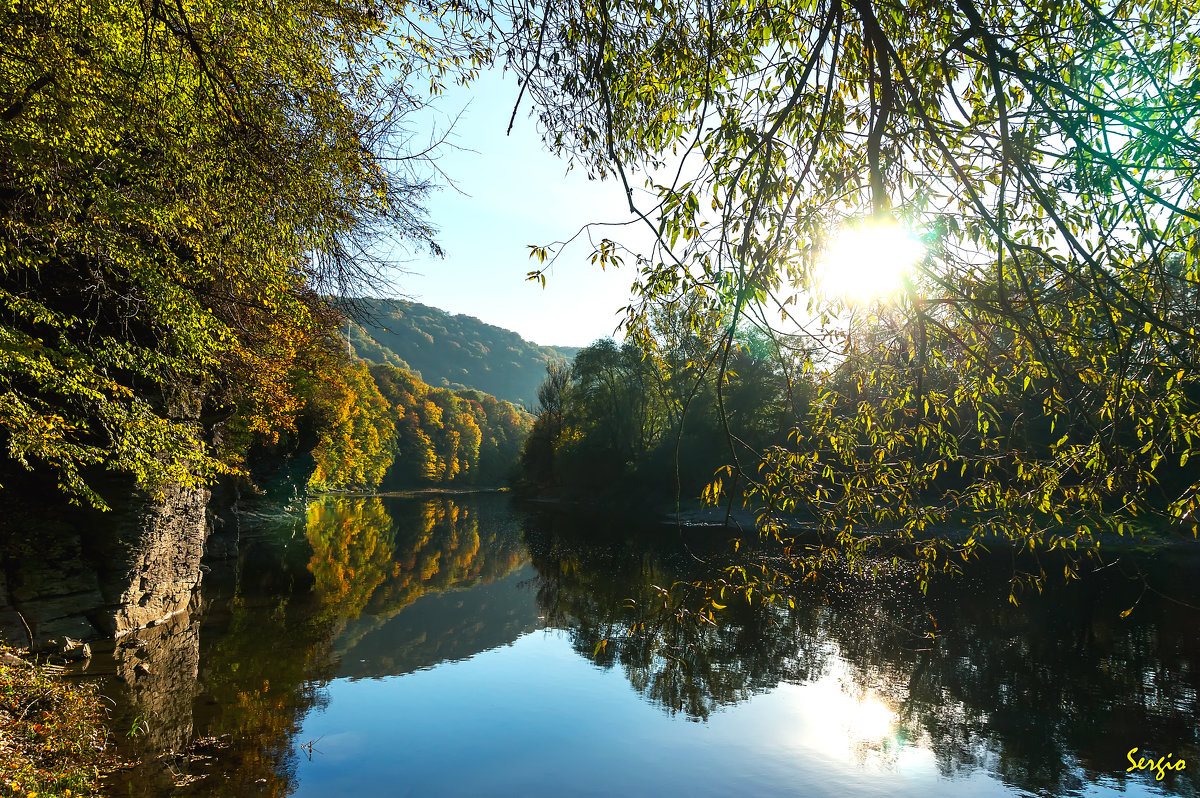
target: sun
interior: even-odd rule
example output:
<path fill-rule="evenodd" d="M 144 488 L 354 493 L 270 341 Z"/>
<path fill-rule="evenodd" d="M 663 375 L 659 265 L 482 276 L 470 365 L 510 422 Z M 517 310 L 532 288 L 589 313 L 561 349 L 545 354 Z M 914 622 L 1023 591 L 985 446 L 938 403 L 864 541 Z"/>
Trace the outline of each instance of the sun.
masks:
<path fill-rule="evenodd" d="M 851 739 L 860 741 L 869 740 L 879 740 L 889 736 L 892 732 L 897 718 L 896 714 L 877 697 L 868 696 L 854 704 L 848 713 L 847 733 Z"/>
<path fill-rule="evenodd" d="M 911 233 L 892 221 L 882 222 L 871 221 L 845 227 L 835 236 L 818 261 L 814 274 L 814 287 L 817 293 L 828 298 L 836 298 L 857 304 L 864 304 L 895 293 L 903 287 L 905 278 L 912 267 L 924 257 L 927 251 L 923 243 Z"/>

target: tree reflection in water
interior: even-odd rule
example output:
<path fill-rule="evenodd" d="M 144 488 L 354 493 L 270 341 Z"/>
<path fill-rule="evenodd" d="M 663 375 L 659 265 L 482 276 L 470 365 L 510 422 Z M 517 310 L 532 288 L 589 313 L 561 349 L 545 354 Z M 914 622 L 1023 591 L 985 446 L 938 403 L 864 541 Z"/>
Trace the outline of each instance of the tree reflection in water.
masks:
<path fill-rule="evenodd" d="M 358 617 L 375 591 L 399 566 L 393 564 L 395 534 L 390 516 L 379 497 L 365 498 L 331 498 L 312 503 L 308 508 L 306 537 L 312 548 L 309 569 L 315 580 L 315 589 L 322 612 L 334 625 Z"/>
<path fill-rule="evenodd" d="M 699 577 L 703 565 L 690 559 L 660 533 L 614 532 L 612 527 L 562 525 L 562 518 L 531 520 L 527 532 L 532 561 L 538 573 L 537 598 L 547 624 L 568 631 L 575 651 L 605 667 L 619 666 L 636 690 L 674 715 L 680 711 L 691 720 L 704 721 L 718 707 L 734 704 L 783 682 L 807 683 L 824 673 L 827 657 L 813 619 L 797 615 L 796 622 L 784 623 L 780 612 L 736 603 L 717 615 L 715 625 L 676 617 L 681 607 L 659 589 Z"/>
<path fill-rule="evenodd" d="M 437 496 L 415 501 L 391 503 L 396 539 L 388 577 L 374 590 L 360 618 L 348 619 L 337 640 L 340 676 L 377 677 L 407 673 L 419 668 L 434 666 L 447 659 L 461 659 L 497 645 L 509 643 L 535 626 L 536 616 L 528 598 L 511 590 L 498 593 L 482 589 L 505 578 L 528 561 L 520 529 L 506 496 L 461 498 Z M 406 610 L 421 599 L 451 593 L 457 596 L 452 609 L 433 601 L 410 613 Z"/>
<path fill-rule="evenodd" d="M 477 504 L 448 496 L 440 496 L 423 500 L 414 508 L 410 505 L 406 514 L 397 520 L 398 536 L 389 577 L 372 596 L 367 612 L 376 615 L 397 613 L 427 593 L 467 588 L 501 578 L 523 563 L 525 558 L 518 531 L 509 523 L 495 522 L 481 526 L 481 513 Z"/>
<path fill-rule="evenodd" d="M 1149 584 L 1166 587 L 1172 598 L 1162 598 L 1129 578 L 1131 558 L 1071 584 L 1054 586 L 1013 606 L 1006 602 L 1013 563 L 1009 556 L 994 556 L 975 563 L 967 576 L 937 583 L 926 596 L 884 580 L 846 580 L 798 595 L 794 610 L 733 601 L 711 624 L 680 616 L 680 607 L 658 589 L 720 574 L 715 564 L 698 563 L 663 544 L 657 552 L 630 535 L 542 519 L 526 527 L 537 572 L 537 598 L 549 624 L 566 630 L 576 651 L 604 668 L 620 668 L 634 688 L 668 712 L 704 722 L 714 711 L 785 683 L 803 685 L 834 674 L 852 696 L 872 695 L 881 712 L 895 712 L 896 734 L 868 742 L 869 753 L 894 760 L 897 740 L 931 749 L 944 776 L 983 768 L 1017 789 L 1046 794 L 1072 794 L 1101 777 L 1124 783 L 1130 748 L 1187 759 L 1187 771 L 1168 774 L 1158 786 L 1175 793 L 1196 795 L 1200 778 L 1200 643 L 1196 560 L 1176 551 L 1146 562 Z M 1134 613 L 1120 617 L 1136 601 Z"/>
<path fill-rule="evenodd" d="M 246 537 L 237 561 L 211 564 L 200 615 L 179 627 L 193 630 L 189 639 L 175 633 L 168 640 L 188 639 L 199 648 L 200 667 L 189 671 L 149 668 L 143 676 L 123 664 L 129 650 L 144 658 L 160 648 L 177 660 L 179 644 L 166 648 L 167 636 L 147 631 L 118 648 L 118 673 L 130 672 L 125 685 L 113 685 L 122 705 L 113 722 L 119 733 L 152 717 L 147 733 L 135 734 L 127 744 L 144 765 L 116 776 L 107 787 L 113 795 L 208 794 L 284 796 L 293 792 L 303 740 L 297 739 L 305 715 L 325 704 L 324 686 L 338 674 L 339 651 L 352 644 L 345 632 L 361 635 L 373 622 L 354 623 L 362 617 L 395 615 L 425 594 L 489 583 L 524 563 L 524 549 L 514 524 L 480 529 L 480 514 L 471 506 L 443 497 L 388 505 L 379 498 L 338 497 L 312 502 L 299 526 Z M 163 707 L 190 703 L 197 693 L 194 713 L 163 711 Z M 185 737 L 203 741 L 184 756 Z M 203 619 L 199 636 L 193 627 Z M 178 716 L 177 728 L 166 728 Z"/>
<path fill-rule="evenodd" d="M 112 794 L 164 795 L 167 778 L 207 776 L 173 794 L 267 795 L 292 793 L 308 740 L 299 739 L 305 716 L 325 702 L 325 687 L 333 678 L 402 675 L 512 642 L 539 624 L 561 630 L 579 656 L 622 675 L 646 700 L 683 719 L 697 722 L 782 684 L 797 685 L 843 735 L 861 761 L 889 768 L 914 746 L 928 749 L 945 776 L 984 769 L 1020 791 L 1057 795 L 1078 793 L 1100 778 L 1123 784 L 1129 748 L 1184 758 L 1190 767 L 1156 784 L 1169 792 L 1195 795 L 1200 767 L 1200 641 L 1195 632 L 1200 613 L 1146 591 L 1113 567 L 1011 606 L 1005 603 L 1012 563 L 1007 555 L 979 561 L 966 577 L 935 583 L 927 597 L 887 581 L 844 581 L 797 595 L 794 609 L 733 601 L 708 624 L 686 615 L 661 589 L 720 574 L 718 560 L 699 561 L 681 550 L 675 533 L 581 520 L 578 515 L 516 511 L 504 496 L 412 499 L 338 498 L 314 503 L 295 529 L 246 539 L 238 560 L 215 568 L 207 581 L 198 634 L 179 635 L 170 660 L 200 663 L 174 682 L 134 675 L 121 731 L 149 707 L 161 718 L 178 715 L 181 728 L 143 736 L 144 760 L 182 736 L 221 737 L 230 744 L 210 761 L 168 759 L 151 779 L 149 764 L 113 786 Z M 1146 561 L 1151 583 L 1190 605 L 1200 604 L 1200 568 L 1175 551 Z"/>

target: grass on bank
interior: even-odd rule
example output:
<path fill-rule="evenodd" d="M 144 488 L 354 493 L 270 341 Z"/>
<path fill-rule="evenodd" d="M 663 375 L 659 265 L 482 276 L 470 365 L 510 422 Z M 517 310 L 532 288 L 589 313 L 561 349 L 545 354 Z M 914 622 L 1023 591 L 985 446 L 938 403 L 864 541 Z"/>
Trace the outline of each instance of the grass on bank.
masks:
<path fill-rule="evenodd" d="M 108 736 L 102 704 L 94 685 L 60 678 L 54 666 L 36 665 L 17 659 L 14 651 L 0 643 L 0 796 L 20 796 L 24 798 L 70 798 L 97 794 L 100 776 L 112 756 L 106 752 Z"/>

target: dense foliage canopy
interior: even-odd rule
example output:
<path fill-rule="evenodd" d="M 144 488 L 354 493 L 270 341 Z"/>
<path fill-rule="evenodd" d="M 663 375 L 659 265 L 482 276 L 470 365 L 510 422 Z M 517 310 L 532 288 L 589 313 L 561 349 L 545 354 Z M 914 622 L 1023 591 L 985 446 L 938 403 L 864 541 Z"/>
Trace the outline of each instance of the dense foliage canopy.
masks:
<path fill-rule="evenodd" d="M 260 443 L 251 449 L 253 476 L 264 482 L 282 482 L 280 468 L 302 478 L 307 488 L 319 491 L 399 490 L 432 486 L 499 486 L 512 479 L 523 442 L 533 424 L 532 416 L 505 401 L 469 388 L 458 391 L 431 387 L 411 373 L 389 365 L 368 366 L 360 361 L 327 371 L 305 399 L 300 425 L 304 430 L 281 437 L 277 446 Z"/>
<path fill-rule="evenodd" d="M 395 461 L 383 487 L 398 488 L 432 484 L 468 484 L 493 486 L 507 482 L 516 464 L 521 445 L 532 424 L 532 417 L 508 402 L 472 389 L 453 390 L 431 387 L 407 371 L 388 365 L 371 366 L 371 374 L 390 407 L 396 430 Z"/>
<path fill-rule="evenodd" d="M 645 338 L 647 308 L 687 303 L 724 314 L 727 334 L 709 354 L 724 386 L 737 325 L 749 316 L 764 327 L 809 334 L 804 353 L 822 382 L 812 413 L 798 418 L 791 441 L 736 464 L 769 532 L 794 512 L 810 513 L 826 538 L 818 558 L 854 558 L 878 547 L 914 549 L 930 570 L 951 564 L 994 532 L 1035 548 L 1088 544 L 1099 525 L 1125 531 L 1130 522 L 1195 529 L 1200 483 L 1192 457 L 1198 436 L 1197 254 L 1200 15 L 1194 1 L 1010 3 L 991 0 L 747 0 L 733 4 L 684 0 L 518 0 L 507 7 L 516 24 L 506 43 L 550 144 L 593 174 L 622 180 L 632 208 L 656 234 L 652 251 L 635 253 L 641 301 L 630 308 L 628 331 Z M 855 222 L 909 229 L 927 252 L 891 300 L 857 304 L 822 294 L 815 282 L 830 243 Z M 618 243 L 604 240 L 595 253 L 603 263 L 628 258 Z M 790 550 L 791 563 L 803 573 L 814 563 Z M 968 533 L 944 537 L 939 530 L 960 524 Z"/>
<path fill-rule="evenodd" d="M 752 330 L 737 339 L 737 348 L 731 353 L 722 398 L 719 403 L 715 368 L 702 362 L 716 330 L 710 327 L 708 336 L 677 334 L 669 314 L 656 320 L 659 333 L 648 350 L 630 340 L 621 345 L 605 338 L 580 351 L 571 364 L 551 364 L 540 392 L 539 414 L 522 453 L 522 478 L 528 488 L 611 499 L 620 496 L 625 504 L 635 498 L 660 505 L 667 496 L 694 495 L 735 452 L 750 457 L 765 447 L 784 443 L 795 419 L 806 410 L 812 395 L 812 383 L 800 373 L 800 364 L 775 342 Z"/>
<path fill-rule="evenodd" d="M 130 474 L 146 489 L 171 481 L 194 484 L 230 467 L 231 453 L 204 444 L 205 428 L 236 413 L 235 431 L 271 436 L 290 425 L 301 405 L 299 374 L 335 361 L 326 355 L 335 323 L 319 296 L 340 293 L 375 275 L 375 242 L 400 240 L 433 245 L 419 203 L 429 183 L 418 169 L 422 156 L 407 148 L 406 116 L 444 77 L 470 75 L 484 50 L 456 9 L 434 4 L 384 1 L 276 5 L 215 0 L 105 4 L 19 0 L 0 8 L 0 442 L 12 464 L 52 473 L 72 498 L 104 505 L 89 483 L 100 469 Z"/>

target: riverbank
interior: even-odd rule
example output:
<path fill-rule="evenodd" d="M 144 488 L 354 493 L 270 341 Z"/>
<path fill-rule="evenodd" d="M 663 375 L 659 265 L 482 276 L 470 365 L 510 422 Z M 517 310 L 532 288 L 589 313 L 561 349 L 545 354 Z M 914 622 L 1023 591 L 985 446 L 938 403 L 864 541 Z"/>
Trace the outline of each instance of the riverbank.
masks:
<path fill-rule="evenodd" d="M 97 794 L 101 775 L 115 766 L 115 759 L 111 752 L 102 703 L 94 684 L 60 678 L 61 669 L 50 665 L 32 663 L 18 656 L 15 650 L 0 642 L 0 760 L 4 765 L 0 780 L 0 795 L 46 798 L 71 798 Z"/>
<path fill-rule="evenodd" d="M 367 498 L 372 497 L 406 498 L 411 497 L 447 495 L 452 496 L 511 492 L 512 489 L 506 486 L 455 487 L 435 486 L 427 486 L 384 491 L 314 491 L 309 494 L 309 498 L 314 499 L 333 497 Z"/>
<path fill-rule="evenodd" d="M 692 529 L 721 529 L 727 526 L 735 533 L 756 533 L 756 512 L 752 507 L 734 506 L 731 510 L 725 505 L 713 506 L 691 499 L 680 503 L 678 512 L 673 508 L 654 508 L 661 524 Z M 1101 550 L 1119 552 L 1167 548 L 1200 552 L 1200 539 L 1182 529 L 1166 529 L 1160 530 L 1145 526 L 1131 526 L 1122 534 L 1102 530 L 1102 525 L 1094 521 L 1091 539 Z M 944 525 L 926 528 L 924 535 L 946 542 L 961 543 L 969 537 L 965 519 L 960 526 Z M 786 534 L 802 537 L 815 529 L 815 522 L 810 518 L 793 518 L 785 522 Z M 998 534 L 977 536 L 977 541 L 986 546 L 1006 547 L 1014 545 L 1014 541 Z M 1062 528 L 1045 532 L 1046 541 L 1056 534 L 1069 540 L 1073 530 Z"/>

